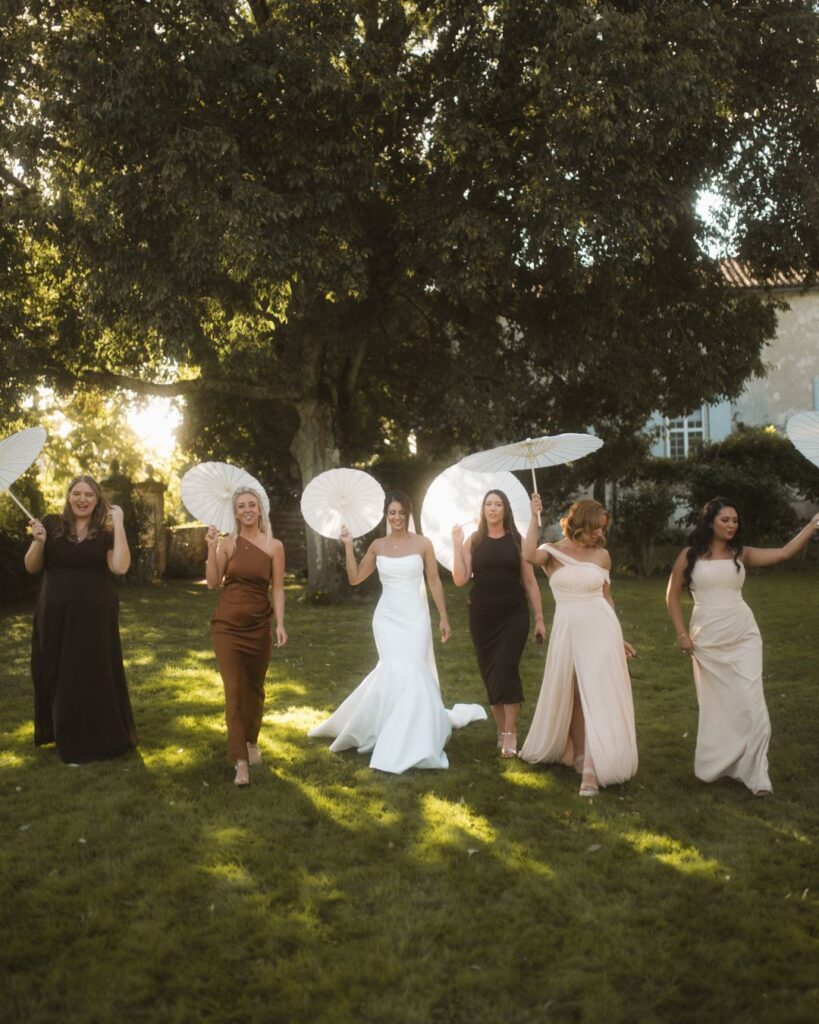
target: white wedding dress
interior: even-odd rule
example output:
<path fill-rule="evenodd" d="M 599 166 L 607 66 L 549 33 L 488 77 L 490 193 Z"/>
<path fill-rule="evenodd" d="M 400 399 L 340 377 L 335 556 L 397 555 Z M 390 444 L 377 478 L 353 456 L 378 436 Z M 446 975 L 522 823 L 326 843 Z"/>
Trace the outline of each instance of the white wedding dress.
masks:
<path fill-rule="evenodd" d="M 377 666 L 327 720 L 309 732 L 310 737 L 335 737 L 330 750 L 337 751 L 354 748 L 363 753 L 372 753 L 369 767 L 397 774 L 412 768 L 448 768 L 448 760 L 444 748 L 453 729 L 487 717 L 484 708 L 477 704 L 457 704 L 450 710 L 443 706 L 433 655 L 430 616 L 423 580 L 423 559 L 419 553 L 398 557 L 377 556 L 376 563 L 383 590 L 373 617 L 373 629 L 379 657 Z"/>

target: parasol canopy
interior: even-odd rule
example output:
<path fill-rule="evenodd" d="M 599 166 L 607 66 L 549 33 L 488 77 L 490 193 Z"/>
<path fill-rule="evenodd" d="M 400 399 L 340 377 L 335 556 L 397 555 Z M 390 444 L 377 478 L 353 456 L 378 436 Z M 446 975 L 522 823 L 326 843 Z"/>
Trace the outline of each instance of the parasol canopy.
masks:
<path fill-rule="evenodd" d="M 800 453 L 819 468 L 819 411 L 804 411 L 793 416 L 787 421 L 786 432 L 788 437 Z"/>
<path fill-rule="evenodd" d="M 338 540 L 342 524 L 347 526 L 353 538 L 360 537 L 371 531 L 380 521 L 383 515 L 384 491 L 375 479 L 364 471 L 347 468 L 327 470 L 316 476 L 305 487 L 301 500 L 302 515 L 310 527 L 326 538 Z"/>
<path fill-rule="evenodd" d="M 46 432 L 42 426 L 36 426 L 14 433 L 0 443 L 0 491 L 7 491 L 12 499 L 25 514 L 30 521 L 33 515 L 27 510 L 11 491 L 10 487 L 31 465 L 40 453 L 46 441 Z"/>
<path fill-rule="evenodd" d="M 265 513 L 269 515 L 269 499 L 264 489 L 256 479 L 244 470 L 230 464 L 218 462 L 207 462 L 199 464 L 186 472 L 181 481 L 181 497 L 187 511 L 202 523 L 215 526 L 223 533 L 229 533 L 234 529 L 235 523 L 232 502 L 233 495 L 237 489 L 244 487 L 252 488 L 260 494 Z"/>
<path fill-rule="evenodd" d="M 438 562 L 449 570 L 453 569 L 453 547 L 451 531 L 455 524 L 462 525 L 465 541 L 477 528 L 482 501 L 488 490 L 502 490 L 509 498 L 516 526 L 522 535 L 526 533 L 531 515 L 529 500 L 525 489 L 518 479 L 509 472 L 482 473 L 465 469 L 459 464 L 446 469 L 433 480 L 425 496 L 421 513 L 421 522 L 424 535 L 431 540 Z"/>

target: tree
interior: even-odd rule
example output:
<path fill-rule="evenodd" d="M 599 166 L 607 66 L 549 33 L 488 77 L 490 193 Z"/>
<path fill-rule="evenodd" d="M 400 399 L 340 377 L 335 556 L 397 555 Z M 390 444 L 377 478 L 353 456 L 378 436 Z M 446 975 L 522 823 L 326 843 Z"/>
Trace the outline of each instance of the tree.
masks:
<path fill-rule="evenodd" d="M 775 308 L 769 296 L 730 292 L 706 251 L 709 233 L 694 211 L 698 190 L 719 180 L 732 201 L 733 240 L 766 270 L 792 262 L 810 276 L 817 267 L 815 183 L 806 168 L 815 149 L 813 53 L 818 21 L 810 4 L 659 3 L 432 0 L 258 0 L 252 3 L 100 0 L 5 0 L 11 17 L 0 40 L 4 220 L 21 267 L 10 285 L 20 299 L 2 305 L 5 363 L 27 384 L 34 379 L 196 396 L 201 419 L 217 408 L 225 426 L 245 415 L 263 434 L 266 419 L 277 422 L 276 449 L 288 445 L 304 484 L 318 471 L 377 451 L 380 435 L 415 433 L 429 456 L 544 430 L 594 428 L 610 440 L 634 433 L 655 407 L 670 415 L 739 391 L 749 374 L 762 372 L 759 352 L 774 328 Z M 325 588 L 322 547 L 309 550 L 311 584 Z M 786 244 L 775 223 L 782 210 L 801 245 Z"/>

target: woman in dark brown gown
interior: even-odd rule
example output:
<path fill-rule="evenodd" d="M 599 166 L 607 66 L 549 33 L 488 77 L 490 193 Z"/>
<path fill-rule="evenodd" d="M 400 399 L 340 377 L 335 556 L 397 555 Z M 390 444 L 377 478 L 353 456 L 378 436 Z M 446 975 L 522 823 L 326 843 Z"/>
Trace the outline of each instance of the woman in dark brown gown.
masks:
<path fill-rule="evenodd" d="M 470 579 L 474 581 L 469 596 L 469 624 L 479 666 L 498 731 L 498 744 L 502 757 L 515 757 L 517 750 L 517 719 L 523 696 L 519 665 L 529 630 L 528 600 L 535 614 L 535 638 L 542 642 L 546 636 L 540 593 L 532 568 L 522 557 L 520 536 L 515 526 L 510 503 L 505 493 L 499 490 L 490 490 L 483 499 L 477 531 L 464 541 L 462 528 L 458 525 L 452 530 L 454 554 L 453 580 L 457 586 L 464 586 Z"/>
<path fill-rule="evenodd" d="M 255 489 L 236 490 L 233 496 L 235 530 L 220 541 L 218 528 L 211 526 L 206 535 L 208 550 L 206 577 L 208 588 L 215 589 L 224 581 L 224 587 L 211 620 L 213 645 L 225 692 L 225 711 L 228 733 L 228 757 L 236 766 L 234 783 L 240 786 L 249 784 L 249 765 L 261 764 L 258 738 L 264 710 L 264 680 L 272 649 L 271 620 L 275 614 L 278 648 L 288 642 L 284 626 L 284 548 L 280 541 L 273 538 L 260 496 Z M 271 585 L 274 592 L 272 606 L 269 595 Z"/>
<path fill-rule="evenodd" d="M 121 508 L 107 504 L 95 479 L 82 474 L 70 482 L 63 514 L 29 522 L 33 540 L 24 560 L 29 573 L 44 572 L 34 615 L 31 667 L 35 693 L 35 745 L 56 742 L 58 755 L 66 763 L 81 763 L 115 757 L 138 744 L 126 683 L 118 625 L 119 598 L 111 574 L 123 575 L 131 564 Z"/>

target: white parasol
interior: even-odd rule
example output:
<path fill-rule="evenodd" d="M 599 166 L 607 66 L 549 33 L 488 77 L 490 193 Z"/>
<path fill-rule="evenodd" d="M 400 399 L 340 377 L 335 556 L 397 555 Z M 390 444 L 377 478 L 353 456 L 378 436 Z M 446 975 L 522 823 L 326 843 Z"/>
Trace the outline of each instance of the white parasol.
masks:
<path fill-rule="evenodd" d="M 384 491 L 375 479 L 366 472 L 354 469 L 342 468 L 326 471 L 313 478 L 304 489 L 301 500 L 301 511 L 306 522 L 318 533 L 327 538 L 338 540 L 342 524 L 346 525 L 355 539 L 371 531 L 380 521 L 383 515 Z"/>
<path fill-rule="evenodd" d="M 5 490 L 12 499 L 25 514 L 30 521 L 33 517 L 32 515 L 10 490 L 11 484 L 28 469 L 40 453 L 46 441 L 46 431 L 40 425 L 16 433 L 0 442 L 0 491 Z"/>
<path fill-rule="evenodd" d="M 516 525 L 521 534 L 525 534 L 531 514 L 529 501 L 525 488 L 510 472 L 481 473 L 464 469 L 458 464 L 443 471 L 431 484 L 425 496 L 421 513 L 421 522 L 424 535 L 432 541 L 437 560 L 451 572 L 453 568 L 453 547 L 451 533 L 452 527 L 457 524 L 462 525 L 465 540 L 477 529 L 482 501 L 488 490 L 502 490 L 509 499 Z"/>
<path fill-rule="evenodd" d="M 788 421 L 786 427 L 786 434 L 799 452 L 816 466 L 819 467 L 819 411 L 805 411 L 792 416 Z"/>
<path fill-rule="evenodd" d="M 465 457 L 457 464 L 467 469 L 488 472 L 520 470 L 531 470 L 533 491 L 537 492 L 535 468 L 554 466 L 572 462 L 599 449 L 604 444 L 601 439 L 593 435 L 582 433 L 567 433 L 536 438 L 501 446 Z"/>
<path fill-rule="evenodd" d="M 241 468 L 222 462 L 208 462 L 199 464 L 186 472 L 181 481 L 181 498 L 188 512 L 201 522 L 215 526 L 223 533 L 231 532 L 235 525 L 232 498 L 236 490 L 242 487 L 252 488 L 260 494 L 265 513 L 269 514 L 269 500 L 264 489 L 256 479 Z"/>

